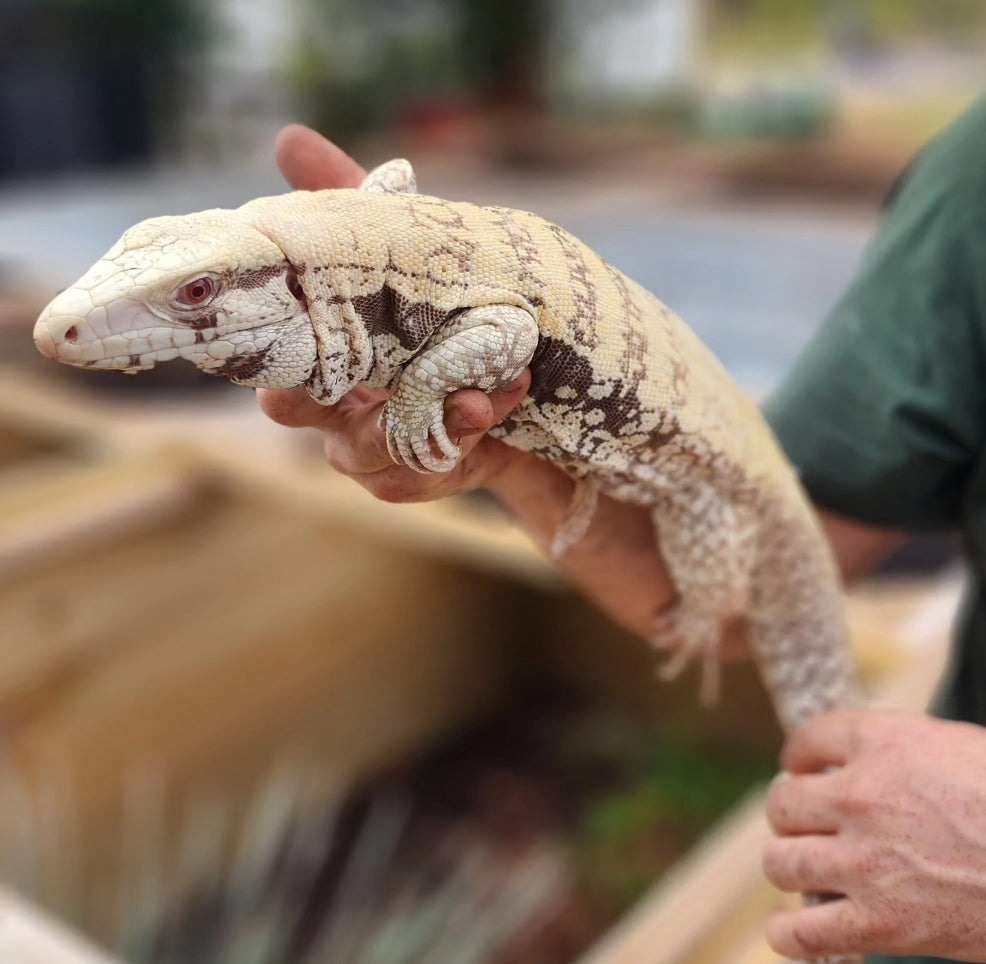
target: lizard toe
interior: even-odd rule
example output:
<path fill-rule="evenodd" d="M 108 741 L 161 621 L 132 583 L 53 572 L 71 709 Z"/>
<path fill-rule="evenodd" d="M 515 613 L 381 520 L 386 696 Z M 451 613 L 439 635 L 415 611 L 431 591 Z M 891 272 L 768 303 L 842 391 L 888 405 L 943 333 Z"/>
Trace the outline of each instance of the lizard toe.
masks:
<path fill-rule="evenodd" d="M 405 432 L 403 432 L 395 436 L 395 442 L 399 455 L 399 462 L 403 464 L 407 467 L 420 474 L 426 474 L 430 471 L 420 460 L 414 448 L 413 442 Z"/>
<path fill-rule="evenodd" d="M 423 436 L 412 436 L 410 440 L 411 447 L 422 470 L 435 473 L 451 471 L 455 464 L 455 459 L 441 458 L 437 457 L 432 450 L 430 434 Z"/>
<path fill-rule="evenodd" d="M 443 419 L 439 419 L 437 424 L 433 425 L 431 433 L 433 439 L 438 448 L 446 457 L 446 461 L 450 461 L 454 464 L 461 454 L 461 447 L 451 440 L 445 427 Z"/>

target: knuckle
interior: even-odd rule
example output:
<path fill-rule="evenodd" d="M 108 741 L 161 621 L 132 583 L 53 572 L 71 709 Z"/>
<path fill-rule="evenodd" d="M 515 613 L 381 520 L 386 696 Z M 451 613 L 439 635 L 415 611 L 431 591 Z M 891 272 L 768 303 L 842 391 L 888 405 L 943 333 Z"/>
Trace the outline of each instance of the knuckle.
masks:
<path fill-rule="evenodd" d="M 785 823 L 789 813 L 788 802 L 788 786 L 790 779 L 775 779 L 767 794 L 765 805 L 765 811 L 769 824 L 776 830 Z"/>
<path fill-rule="evenodd" d="M 858 817 L 863 817 L 871 813 L 875 807 L 879 805 L 879 788 L 867 772 L 862 768 L 857 767 L 847 771 L 847 777 L 845 787 L 840 800 L 841 809 L 848 815 Z"/>
<path fill-rule="evenodd" d="M 258 392 L 258 401 L 263 414 L 276 423 L 289 427 L 293 427 L 299 424 L 300 401 L 295 393 L 283 391 L 273 390 Z"/>
<path fill-rule="evenodd" d="M 350 476 L 354 475 L 348 447 L 339 444 L 337 440 L 331 437 L 327 437 L 324 442 L 323 449 L 326 461 L 331 468 L 344 475 Z"/>
<path fill-rule="evenodd" d="M 880 912 L 869 917 L 861 927 L 858 937 L 860 945 L 867 949 L 894 950 L 899 944 L 903 929 L 903 922 L 900 916 L 889 908 L 882 908 Z"/>
<path fill-rule="evenodd" d="M 768 843 L 763 852 L 762 859 L 762 870 L 765 877 L 777 886 L 781 886 L 781 880 L 784 863 L 784 849 L 779 841 L 773 840 Z"/>
<path fill-rule="evenodd" d="M 417 490 L 420 484 L 418 478 L 407 468 L 395 466 L 373 474 L 360 481 L 368 491 L 376 498 L 381 501 L 395 504 L 414 501 L 417 495 Z"/>
<path fill-rule="evenodd" d="M 830 950 L 825 932 L 810 919 L 806 918 L 798 921 L 792 925 L 792 936 L 801 954 L 810 957 L 819 957 Z"/>
<path fill-rule="evenodd" d="M 868 880 L 880 879 L 886 867 L 886 855 L 881 847 L 868 840 L 861 840 L 856 844 L 852 855 L 848 862 L 848 869 L 853 879 Z"/>

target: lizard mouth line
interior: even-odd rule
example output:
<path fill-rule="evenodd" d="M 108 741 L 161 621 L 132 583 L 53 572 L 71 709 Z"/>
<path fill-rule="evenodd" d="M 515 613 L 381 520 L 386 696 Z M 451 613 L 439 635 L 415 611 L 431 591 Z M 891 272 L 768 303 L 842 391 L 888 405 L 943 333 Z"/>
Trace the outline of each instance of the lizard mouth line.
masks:
<path fill-rule="evenodd" d="M 139 355 L 121 356 L 82 361 L 75 363 L 82 367 L 99 370 L 113 370 L 131 372 L 144 371 L 153 369 L 159 361 L 169 360 L 158 357 L 148 357 L 147 353 Z M 168 358 L 177 357 L 177 351 Z"/>

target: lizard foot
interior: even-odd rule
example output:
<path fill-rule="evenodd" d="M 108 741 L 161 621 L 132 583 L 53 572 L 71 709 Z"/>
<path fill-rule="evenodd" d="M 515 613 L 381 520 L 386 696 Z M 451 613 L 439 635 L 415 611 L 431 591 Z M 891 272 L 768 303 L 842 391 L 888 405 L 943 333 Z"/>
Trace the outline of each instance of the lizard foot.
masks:
<path fill-rule="evenodd" d="M 671 655 L 659 670 L 659 676 L 664 681 L 675 680 L 695 657 L 702 660 L 702 672 L 700 688 L 700 699 L 703 705 L 710 705 L 716 702 L 720 688 L 720 664 L 718 653 L 722 630 L 722 624 L 716 616 L 706 610 L 685 606 L 680 601 L 655 618 L 652 644 L 658 649 L 671 651 Z"/>
<path fill-rule="evenodd" d="M 409 399 L 398 390 L 385 404 L 380 416 L 380 425 L 384 429 L 389 453 L 395 463 L 405 465 L 420 474 L 451 472 L 457 463 L 461 450 L 448 436 L 444 423 L 444 408 L 443 399 Z M 435 454 L 435 447 L 442 455 Z"/>

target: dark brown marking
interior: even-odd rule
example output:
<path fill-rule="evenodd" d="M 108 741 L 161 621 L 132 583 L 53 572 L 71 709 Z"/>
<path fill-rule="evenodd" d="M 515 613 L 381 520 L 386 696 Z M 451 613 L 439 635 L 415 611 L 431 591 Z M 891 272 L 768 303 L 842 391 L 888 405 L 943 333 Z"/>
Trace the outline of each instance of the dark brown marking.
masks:
<path fill-rule="evenodd" d="M 174 319 L 197 331 L 218 327 L 218 315 L 215 313 L 198 316 L 181 316 Z"/>
<path fill-rule="evenodd" d="M 243 380 L 251 378 L 266 368 L 266 358 L 274 345 L 270 345 L 265 348 L 251 354 L 231 357 L 225 361 L 223 365 L 209 373 L 230 380 Z"/>
<path fill-rule="evenodd" d="M 298 273 L 293 268 L 289 268 L 285 275 L 285 283 L 290 294 L 303 305 L 307 306 L 307 298 L 300 281 Z"/>
<path fill-rule="evenodd" d="M 236 271 L 223 274 L 222 285 L 223 289 L 246 290 L 251 290 L 264 287 L 272 279 L 281 276 L 293 267 L 285 261 L 275 265 L 265 266 L 245 271 Z"/>
<path fill-rule="evenodd" d="M 415 350 L 438 328 L 457 312 L 441 310 L 426 302 L 413 302 L 385 284 L 380 290 L 371 294 L 356 296 L 351 299 L 352 304 L 371 337 L 382 335 L 390 335 L 396 338 L 402 347 L 408 350 Z M 340 303 L 346 299 L 339 298 L 336 303 Z"/>
<path fill-rule="evenodd" d="M 600 384 L 588 359 L 562 341 L 542 335 L 531 362 L 532 382 L 529 395 L 539 404 L 556 404 L 569 410 L 586 414 L 593 412 L 601 412 L 601 420 L 598 424 L 601 442 L 616 435 L 634 434 L 642 430 L 642 408 L 634 387 L 628 385 L 623 378 L 607 379 L 608 393 L 599 399 L 589 392 Z M 558 394 L 564 388 L 570 389 L 571 397 Z"/>

